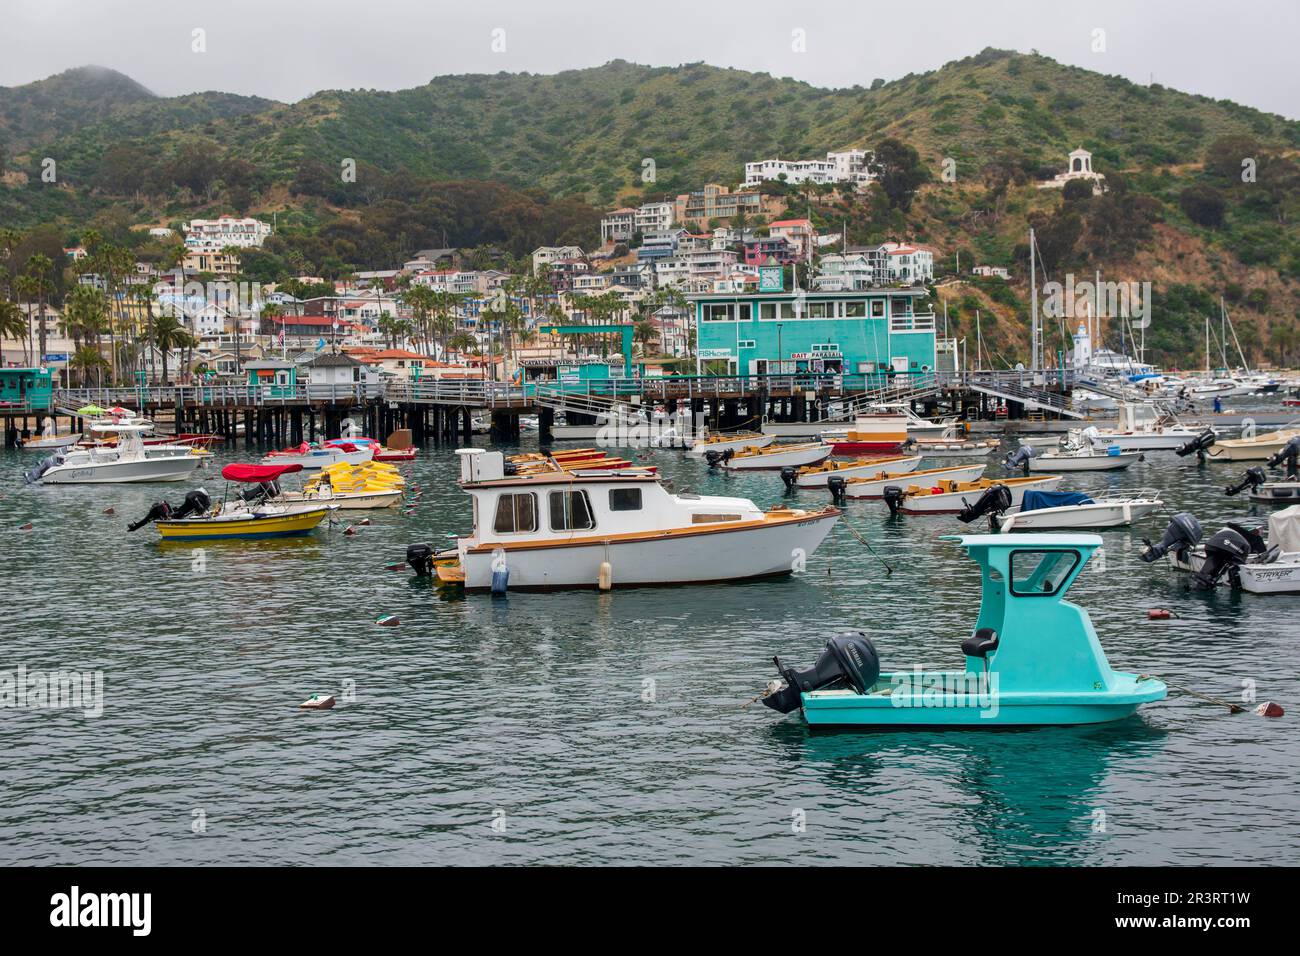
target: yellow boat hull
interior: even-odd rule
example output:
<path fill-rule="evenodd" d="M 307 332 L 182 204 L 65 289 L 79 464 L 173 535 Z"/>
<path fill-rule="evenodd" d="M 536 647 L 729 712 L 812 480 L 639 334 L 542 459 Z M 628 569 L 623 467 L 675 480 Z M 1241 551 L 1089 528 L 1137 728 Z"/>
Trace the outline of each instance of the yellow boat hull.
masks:
<path fill-rule="evenodd" d="M 252 539 L 306 535 L 313 531 L 329 513 L 330 508 L 323 508 L 285 515 L 250 516 L 237 518 L 219 517 L 205 517 L 172 521 L 162 520 L 155 522 L 163 539 L 174 540 Z"/>

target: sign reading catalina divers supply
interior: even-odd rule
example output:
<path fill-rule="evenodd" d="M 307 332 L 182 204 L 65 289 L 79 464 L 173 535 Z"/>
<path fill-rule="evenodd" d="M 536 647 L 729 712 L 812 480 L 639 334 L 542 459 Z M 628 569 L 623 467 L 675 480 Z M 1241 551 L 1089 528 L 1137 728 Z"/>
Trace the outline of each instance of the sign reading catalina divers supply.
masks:
<path fill-rule="evenodd" d="M 763 293 L 775 292 L 779 293 L 783 291 L 783 267 L 778 265 L 772 266 L 760 266 L 758 292 Z"/>

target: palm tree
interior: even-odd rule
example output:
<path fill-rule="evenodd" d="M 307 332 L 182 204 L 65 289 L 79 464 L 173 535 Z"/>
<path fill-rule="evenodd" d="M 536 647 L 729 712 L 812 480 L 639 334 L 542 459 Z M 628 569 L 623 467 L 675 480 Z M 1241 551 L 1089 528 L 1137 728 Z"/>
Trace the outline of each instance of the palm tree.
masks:
<path fill-rule="evenodd" d="M 28 259 L 23 277 L 29 298 L 29 305 L 34 297 L 38 307 L 38 332 L 39 340 L 38 355 L 42 364 L 46 353 L 47 334 L 45 323 L 45 311 L 49 296 L 57 290 L 53 280 L 53 263 L 47 256 L 38 253 Z"/>
<path fill-rule="evenodd" d="M 436 302 L 434 290 L 425 285 L 413 285 L 402 292 L 402 298 L 404 302 L 412 311 L 415 327 L 424 343 L 424 355 L 430 355 L 429 319 Z"/>
<path fill-rule="evenodd" d="M 0 300 L 0 339 L 9 338 L 22 342 L 24 354 L 24 365 L 31 365 L 29 334 L 29 325 L 25 315 L 19 306 L 7 300 Z"/>
<path fill-rule="evenodd" d="M 653 322 L 647 319 L 642 319 L 635 324 L 634 331 L 634 338 L 641 343 L 641 353 L 643 357 L 649 353 L 649 344 L 658 338 L 658 332 Z"/>
<path fill-rule="evenodd" d="M 183 348 L 190 337 L 188 332 L 182 324 L 172 315 L 165 315 L 158 318 L 152 328 L 152 343 L 160 350 L 162 365 L 162 385 L 169 385 L 168 366 L 168 352 L 174 348 Z"/>
<path fill-rule="evenodd" d="M 108 301 L 103 292 L 91 286 L 78 286 L 70 292 L 65 300 L 62 324 L 64 334 L 73 339 L 75 350 L 80 350 L 83 341 L 94 342 L 97 348 L 100 334 L 105 330 L 108 314 Z"/>
<path fill-rule="evenodd" d="M 108 363 L 98 349 L 92 346 L 87 345 L 79 348 L 69 361 L 69 367 L 78 370 L 80 374 L 80 385 L 85 388 L 88 373 L 93 369 L 99 373 L 98 384 L 102 387 L 102 369 L 108 367 Z"/>

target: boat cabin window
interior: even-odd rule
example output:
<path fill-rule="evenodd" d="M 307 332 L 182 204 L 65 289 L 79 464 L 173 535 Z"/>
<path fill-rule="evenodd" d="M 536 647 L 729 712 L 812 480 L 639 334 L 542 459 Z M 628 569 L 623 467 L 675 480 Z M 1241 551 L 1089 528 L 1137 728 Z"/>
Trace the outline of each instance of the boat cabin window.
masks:
<path fill-rule="evenodd" d="M 642 510 L 642 490 L 638 487 L 632 488 L 617 488 L 609 490 L 609 508 L 611 512 Z"/>
<path fill-rule="evenodd" d="M 556 491 L 549 494 L 550 521 L 552 530 L 557 531 L 590 529 L 594 527 L 594 521 L 586 491 Z"/>
<path fill-rule="evenodd" d="M 1057 594 L 1064 581 L 1068 578 L 1080 560 L 1079 552 L 1071 550 L 1059 551 L 1017 550 L 1010 553 L 1011 593 L 1018 596 L 1043 596 Z"/>
<path fill-rule="evenodd" d="M 521 493 L 517 494 L 501 494 L 498 499 L 493 531 L 499 534 L 533 532 L 537 530 L 536 495 L 532 493 Z"/>

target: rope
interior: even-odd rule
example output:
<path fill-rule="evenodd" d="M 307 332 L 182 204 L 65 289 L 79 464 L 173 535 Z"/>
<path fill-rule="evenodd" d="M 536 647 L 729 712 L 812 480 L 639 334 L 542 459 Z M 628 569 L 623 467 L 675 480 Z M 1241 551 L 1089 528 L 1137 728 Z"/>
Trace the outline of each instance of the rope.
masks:
<path fill-rule="evenodd" d="M 1238 704 L 1220 699 L 1198 691 L 1164 680 L 1166 686 L 1202 699 L 1208 702 L 1227 707 L 1230 713 L 1237 713 L 1244 712 L 1245 708 Z M 1138 682 L 1154 679 L 1154 675 L 1144 674 L 1138 676 Z"/>
<path fill-rule="evenodd" d="M 873 554 L 885 568 L 888 574 L 892 574 L 892 568 L 879 555 L 864 537 L 842 516 L 842 522 L 844 527 L 849 530 L 851 534 Z"/>

